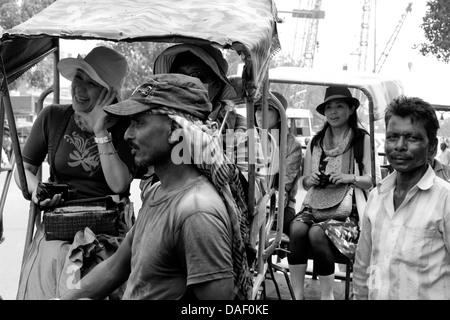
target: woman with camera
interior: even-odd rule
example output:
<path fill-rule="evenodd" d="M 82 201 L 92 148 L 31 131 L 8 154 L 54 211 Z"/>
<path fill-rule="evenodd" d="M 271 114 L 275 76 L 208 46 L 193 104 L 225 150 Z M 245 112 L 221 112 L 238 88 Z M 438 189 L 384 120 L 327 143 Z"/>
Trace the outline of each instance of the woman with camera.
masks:
<path fill-rule="evenodd" d="M 304 300 L 304 282 L 308 259 L 312 253 L 316 272 L 319 276 L 322 300 L 330 300 L 334 299 L 333 289 L 335 265 L 334 256 L 341 254 L 353 260 L 359 233 L 359 217 L 363 212 L 363 206 L 357 205 L 356 199 L 364 201 L 362 191 L 372 189 L 372 179 L 369 136 L 367 132 L 358 126 L 358 119 L 356 111 L 360 104 L 359 100 L 353 97 L 348 88 L 331 86 L 326 89 L 324 102 L 317 106 L 316 111 L 325 116 L 326 121 L 323 127 L 311 141 L 307 147 L 305 155 L 302 184 L 307 193 L 303 202 L 301 211 L 297 214 L 290 226 L 290 239 L 288 259 L 291 279 L 296 299 Z M 377 165 L 376 177 L 381 180 L 381 172 Z M 361 153 L 359 166 L 357 162 L 357 152 Z M 357 149 L 357 144 L 363 148 Z"/>
<path fill-rule="evenodd" d="M 118 247 L 127 231 L 131 227 L 132 213 L 128 198 L 131 184 L 136 168 L 129 144 L 124 139 L 124 134 L 130 122 L 107 116 L 102 107 L 121 100 L 121 90 L 129 70 L 125 57 L 109 47 L 98 46 L 84 57 L 66 58 L 59 61 L 58 68 L 62 76 L 71 81 L 72 104 L 68 105 L 51 105 L 44 108 L 39 114 L 33 125 L 30 135 L 22 151 L 28 190 L 34 203 L 43 211 L 43 221 L 37 229 L 24 261 L 20 278 L 17 299 L 38 300 L 58 297 L 68 290 L 76 289 L 78 281 L 97 263 L 108 258 Z M 72 198 L 78 203 L 74 207 L 82 207 L 88 209 L 88 215 L 75 215 L 70 211 L 71 216 L 60 213 L 52 215 Z M 50 173 L 49 183 L 40 183 L 37 176 L 39 167 L 48 158 Z M 101 228 L 101 233 L 93 227 L 79 227 L 94 219 Z M 111 199 L 118 208 L 116 217 L 110 211 Z M 20 188 L 19 174 L 15 174 L 16 182 Z M 60 220 L 51 224 L 50 216 Z"/>

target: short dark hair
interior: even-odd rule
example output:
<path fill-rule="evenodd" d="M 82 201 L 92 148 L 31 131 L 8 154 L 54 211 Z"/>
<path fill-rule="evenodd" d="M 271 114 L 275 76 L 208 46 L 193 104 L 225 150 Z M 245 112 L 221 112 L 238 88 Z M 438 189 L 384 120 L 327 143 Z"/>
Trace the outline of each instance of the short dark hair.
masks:
<path fill-rule="evenodd" d="M 431 104 L 418 97 L 409 97 L 402 95 L 390 102 L 385 111 L 385 124 L 387 129 L 390 120 L 393 115 L 401 117 L 412 117 L 413 122 L 418 121 L 422 122 L 427 133 L 428 140 L 433 144 L 437 145 L 437 132 L 440 126 L 434 109 Z"/>

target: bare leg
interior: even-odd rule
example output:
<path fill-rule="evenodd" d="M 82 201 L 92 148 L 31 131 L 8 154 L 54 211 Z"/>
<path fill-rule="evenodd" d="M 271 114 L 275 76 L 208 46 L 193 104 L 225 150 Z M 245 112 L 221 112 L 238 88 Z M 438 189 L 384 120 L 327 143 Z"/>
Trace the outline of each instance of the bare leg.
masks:
<path fill-rule="evenodd" d="M 304 283 L 307 266 L 307 250 L 309 245 L 308 234 L 309 226 L 302 222 L 294 221 L 291 225 L 290 232 L 289 252 L 287 256 L 289 265 L 290 276 L 294 294 L 297 300 L 304 300 Z"/>
<path fill-rule="evenodd" d="M 304 285 L 305 275 L 307 267 L 307 264 L 301 264 L 299 265 L 289 265 L 290 276 L 293 289 L 295 297 L 298 300 L 303 300 L 305 299 L 304 294 Z"/>
<path fill-rule="evenodd" d="M 321 300 L 334 300 L 334 295 L 333 288 L 335 276 L 334 273 L 333 274 L 325 276 L 321 276 L 321 275 L 318 276 L 319 278 L 321 290 Z"/>
<path fill-rule="evenodd" d="M 334 272 L 334 267 L 335 267 L 333 254 L 332 249 L 333 244 L 329 240 L 323 229 L 318 226 L 312 226 L 309 231 L 309 238 L 311 245 L 314 258 L 314 262 L 316 267 L 317 273 L 319 277 L 321 289 L 321 300 L 334 300 L 333 286 L 335 277 Z"/>

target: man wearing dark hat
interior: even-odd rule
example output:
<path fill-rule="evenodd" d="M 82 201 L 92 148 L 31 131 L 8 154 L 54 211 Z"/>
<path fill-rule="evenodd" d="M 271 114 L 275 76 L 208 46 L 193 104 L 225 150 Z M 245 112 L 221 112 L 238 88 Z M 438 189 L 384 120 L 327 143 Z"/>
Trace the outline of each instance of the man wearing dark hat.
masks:
<path fill-rule="evenodd" d="M 213 136 L 209 127 L 201 119 L 212 109 L 206 89 L 198 79 L 180 74 L 162 74 L 153 76 L 144 84 L 138 87 L 128 100 L 104 107 L 105 112 L 113 115 L 130 117 L 131 123 L 124 137 L 130 144 L 137 165 L 153 166 L 160 181 L 152 185 L 146 194 L 136 222 L 114 255 L 99 265 L 82 279 L 78 290 L 74 290 L 61 299 L 93 298 L 102 299 L 126 280 L 127 284 L 123 299 L 150 299 L 163 300 L 186 299 L 230 299 L 247 297 L 251 274 L 246 263 L 244 247 L 239 221 L 245 210 L 245 202 L 234 193 L 238 170 L 223 153 L 219 142 Z"/>

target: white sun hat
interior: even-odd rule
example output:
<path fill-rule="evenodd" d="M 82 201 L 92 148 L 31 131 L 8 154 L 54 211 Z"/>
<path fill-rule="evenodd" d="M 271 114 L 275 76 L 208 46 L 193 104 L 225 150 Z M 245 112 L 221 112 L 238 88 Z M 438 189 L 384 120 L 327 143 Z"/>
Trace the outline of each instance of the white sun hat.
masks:
<path fill-rule="evenodd" d="M 106 88 L 112 87 L 118 91 L 118 100 L 122 100 L 121 92 L 125 79 L 129 72 L 128 64 L 125 57 L 116 51 L 110 48 L 102 46 L 96 47 L 86 55 L 84 60 L 79 54 L 77 58 L 69 58 L 61 59 L 57 65 L 60 72 L 63 77 L 71 81 L 72 81 L 78 70 L 82 70 L 95 81 Z"/>

